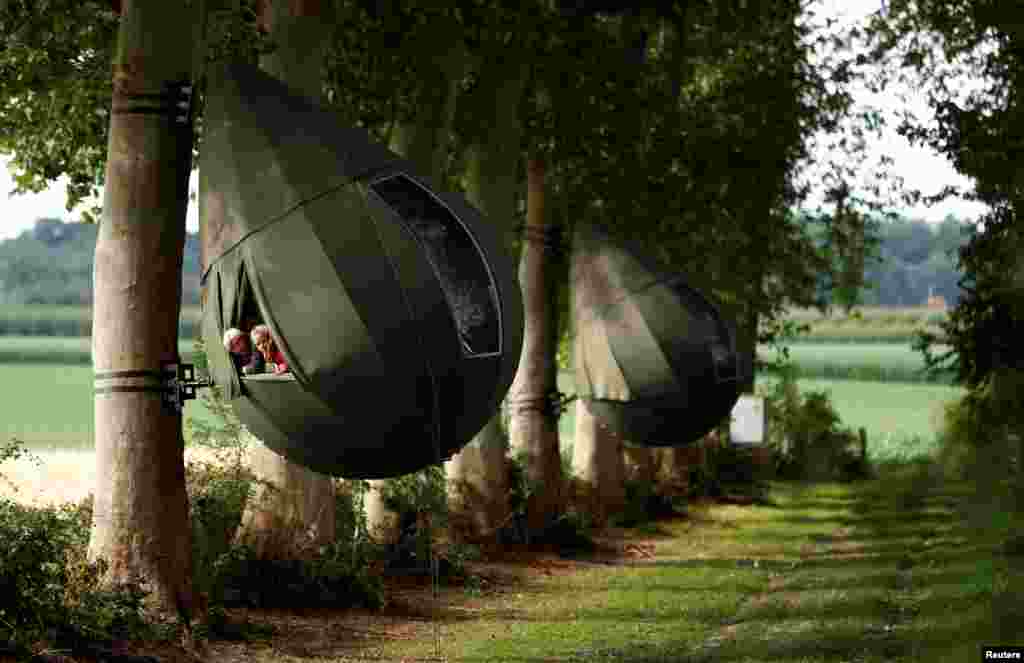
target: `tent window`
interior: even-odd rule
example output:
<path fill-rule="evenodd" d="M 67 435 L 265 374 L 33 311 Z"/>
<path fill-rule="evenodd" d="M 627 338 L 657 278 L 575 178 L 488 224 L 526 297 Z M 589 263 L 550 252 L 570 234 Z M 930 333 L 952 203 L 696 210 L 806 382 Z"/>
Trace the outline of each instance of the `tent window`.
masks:
<path fill-rule="evenodd" d="M 369 188 L 401 218 L 406 227 L 420 242 L 439 281 L 459 335 L 462 354 L 467 357 L 478 357 L 501 353 L 499 309 L 495 286 L 482 253 L 465 225 L 444 205 L 426 189 L 405 175 L 396 175 L 374 181 Z"/>
<path fill-rule="evenodd" d="M 255 297 L 247 275 L 243 270 L 240 287 L 238 295 L 240 303 L 236 310 L 238 311 L 238 319 L 232 322 L 237 326 L 247 333 L 251 330 L 252 326 L 263 321 L 263 316 Z"/>

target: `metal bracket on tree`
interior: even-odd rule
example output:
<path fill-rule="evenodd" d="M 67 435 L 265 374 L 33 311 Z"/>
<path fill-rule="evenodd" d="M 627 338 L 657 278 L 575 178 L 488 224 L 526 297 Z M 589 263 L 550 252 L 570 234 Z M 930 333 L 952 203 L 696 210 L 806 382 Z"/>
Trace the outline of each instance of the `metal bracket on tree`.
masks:
<path fill-rule="evenodd" d="M 165 388 L 163 401 L 165 405 L 176 413 L 182 412 L 185 400 L 192 400 L 196 398 L 196 388 L 201 387 L 207 387 L 212 386 L 212 382 L 205 380 L 196 380 L 194 364 L 189 363 L 161 362 L 161 371 L 164 376 L 164 384 Z"/>
<path fill-rule="evenodd" d="M 213 386 L 211 381 L 195 379 L 194 365 L 180 362 L 161 362 L 160 371 L 142 370 L 97 371 L 94 376 L 95 385 L 94 393 L 98 395 L 117 392 L 136 392 L 160 394 L 167 411 L 172 414 L 181 414 L 184 402 L 196 398 L 196 388 Z"/>

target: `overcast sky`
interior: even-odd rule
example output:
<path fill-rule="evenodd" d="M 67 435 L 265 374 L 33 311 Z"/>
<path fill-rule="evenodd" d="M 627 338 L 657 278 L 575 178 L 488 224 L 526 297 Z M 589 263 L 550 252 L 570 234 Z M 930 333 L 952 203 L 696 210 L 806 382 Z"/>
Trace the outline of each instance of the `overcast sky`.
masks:
<path fill-rule="evenodd" d="M 921 189 L 924 194 L 935 193 L 948 184 L 969 188 L 967 180 L 956 173 L 947 161 L 927 148 L 911 147 L 906 141 L 889 128 L 883 140 L 874 144 L 869 163 L 877 161 L 878 156 L 884 153 L 895 159 L 894 172 L 903 177 L 908 187 Z M 33 225 L 36 218 L 47 217 L 78 219 L 77 210 L 70 214 L 65 210 L 64 177 L 43 193 L 10 196 L 6 195 L 14 186 L 6 166 L 8 158 L 0 155 L 0 213 L 0 240 L 16 236 Z M 948 212 L 963 219 L 975 219 L 984 209 L 982 205 L 960 201 L 946 203 L 929 209 L 922 206 L 898 210 L 905 215 L 934 222 L 940 221 Z M 879 8 L 881 0 L 819 0 L 818 5 L 826 13 L 840 18 L 844 21 L 855 20 Z M 887 110 L 895 110 L 903 105 L 892 92 L 882 97 L 861 90 L 857 97 L 858 102 L 873 104 Z M 198 227 L 198 212 L 194 202 L 188 207 L 187 229 L 194 233 Z M 922 117 L 928 113 L 923 97 L 918 97 L 913 107 Z M 197 177 L 193 172 L 190 188 L 195 192 Z"/>

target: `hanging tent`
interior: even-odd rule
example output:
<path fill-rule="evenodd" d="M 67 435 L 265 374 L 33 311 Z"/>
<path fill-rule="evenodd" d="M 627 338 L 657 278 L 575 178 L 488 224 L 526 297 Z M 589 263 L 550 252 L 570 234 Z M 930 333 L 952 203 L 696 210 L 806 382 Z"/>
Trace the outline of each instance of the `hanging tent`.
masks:
<path fill-rule="evenodd" d="M 323 474 L 353 478 L 387 478 L 412 472 L 447 458 L 464 446 L 496 411 L 514 376 L 523 340 L 522 304 L 511 260 L 500 247 L 498 234 L 462 196 L 438 193 L 430 180 L 413 174 L 412 165 L 372 140 L 364 130 L 339 126 L 337 117 L 253 66 L 233 65 L 209 70 L 200 174 L 203 180 L 200 219 L 203 266 L 203 333 L 210 373 L 248 429 L 275 452 Z M 259 320 L 268 324 L 292 372 L 284 374 L 239 375 L 221 341 L 224 330 Z"/>
<path fill-rule="evenodd" d="M 624 242 L 612 239 L 606 230 L 581 222 L 575 232 L 572 282 L 577 291 L 577 303 L 575 375 L 577 392 L 601 423 L 633 445 L 672 446 L 695 442 L 729 415 L 739 396 L 740 381 L 749 369 L 737 354 L 735 327 L 708 298 L 687 284 L 684 278 L 669 271 Z"/>

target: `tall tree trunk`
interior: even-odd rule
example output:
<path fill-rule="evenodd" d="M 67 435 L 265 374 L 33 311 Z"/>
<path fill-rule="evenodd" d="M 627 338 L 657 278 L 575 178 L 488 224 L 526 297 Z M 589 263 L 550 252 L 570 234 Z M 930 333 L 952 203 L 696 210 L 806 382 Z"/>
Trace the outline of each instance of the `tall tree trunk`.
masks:
<path fill-rule="evenodd" d="M 273 488 L 260 487 L 247 505 L 239 536 L 252 545 L 261 556 L 273 558 L 287 558 L 332 542 L 335 538 L 335 510 L 334 487 L 332 479 L 288 460 L 261 444 L 252 451 L 252 468 L 258 478 L 269 483 Z M 261 57 L 260 64 L 264 70 L 316 100 L 320 100 L 322 87 L 322 54 L 327 34 L 321 16 L 319 0 L 265 0 L 261 5 L 260 23 L 271 34 L 278 46 L 274 52 Z"/>
<path fill-rule="evenodd" d="M 747 314 L 743 319 L 742 327 L 738 331 L 738 348 L 741 361 L 745 362 L 748 370 L 745 375 L 741 375 L 740 394 L 754 394 L 756 385 L 756 358 L 759 323 L 759 317 L 754 304 L 759 301 L 763 295 L 764 273 L 759 271 L 752 280 L 753 294 L 751 301 L 747 305 Z"/>
<path fill-rule="evenodd" d="M 432 177 L 438 186 L 443 186 L 445 179 L 444 164 L 452 128 L 459 87 L 468 63 L 468 55 L 460 45 L 436 57 L 425 57 L 418 74 L 421 84 L 417 94 L 421 111 L 415 123 L 403 123 L 395 127 L 390 148 L 414 163 L 421 171 Z M 370 480 L 364 507 L 369 532 L 380 542 L 390 542 L 398 539 L 398 517 L 385 506 L 381 491 L 385 480 Z"/>
<path fill-rule="evenodd" d="M 537 158 L 529 160 L 527 171 L 527 216 L 519 272 L 524 308 L 524 340 L 518 369 L 508 397 L 510 411 L 509 436 L 512 453 L 525 455 L 527 478 L 536 488 L 527 507 L 530 531 L 540 531 L 560 512 L 563 501 L 563 489 L 557 413 L 552 410 L 550 396 L 557 392 L 557 371 L 556 360 L 558 325 L 556 270 L 552 247 L 544 245 L 550 225 L 545 216 L 545 163 Z"/>
<path fill-rule="evenodd" d="M 189 119 L 174 103 L 155 96 L 188 84 L 191 77 L 190 57 L 182 57 L 192 40 L 192 15 L 179 3 L 150 0 L 125 0 L 113 69 L 113 98 L 104 191 L 104 210 L 95 248 L 92 356 L 96 374 L 95 412 L 96 486 L 89 556 L 108 560 L 107 582 L 116 583 L 140 576 L 160 608 L 174 611 L 188 623 L 193 610 L 191 535 L 186 490 L 181 415 L 168 411 L 161 402 L 159 375 L 162 361 L 178 362 L 178 325 L 192 135 Z"/>
<path fill-rule="evenodd" d="M 620 510 L 625 505 L 625 469 L 623 440 L 593 415 L 584 399 L 579 399 L 576 406 L 576 417 L 573 447 L 573 468 L 583 490 L 584 501 L 588 503 L 597 522 L 604 523 L 610 515 Z M 570 281 L 572 288 L 573 318 L 574 324 L 573 362 L 581 362 L 586 334 L 595 332 L 579 324 L 585 314 L 587 302 L 593 299 L 589 292 L 593 285 L 587 278 L 591 272 L 586 263 L 587 258 L 574 249 L 571 259 Z"/>
<path fill-rule="evenodd" d="M 509 155 L 519 153 L 521 127 L 518 115 L 518 108 L 525 82 L 525 68 L 501 62 L 481 74 L 481 81 L 488 81 L 487 90 L 493 91 L 486 103 L 491 112 L 493 130 L 484 143 L 470 146 L 467 157 L 467 196 L 493 223 L 497 224 L 511 247 L 518 165 L 516 158 Z M 446 470 L 452 492 L 451 504 L 454 510 L 471 515 L 478 534 L 491 534 L 504 520 L 508 511 L 508 477 L 506 463 L 507 443 L 500 422 L 500 411 L 494 416 L 474 438 L 447 463 Z"/>
<path fill-rule="evenodd" d="M 576 404 L 575 430 L 573 448 L 573 469 L 583 491 L 582 499 L 597 524 L 605 524 L 611 515 L 620 511 L 625 506 L 625 484 L 626 472 L 621 438 L 615 435 L 592 414 L 585 400 L 579 399 Z"/>

